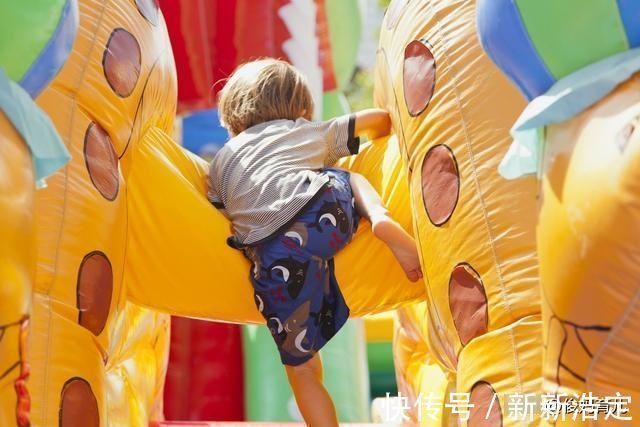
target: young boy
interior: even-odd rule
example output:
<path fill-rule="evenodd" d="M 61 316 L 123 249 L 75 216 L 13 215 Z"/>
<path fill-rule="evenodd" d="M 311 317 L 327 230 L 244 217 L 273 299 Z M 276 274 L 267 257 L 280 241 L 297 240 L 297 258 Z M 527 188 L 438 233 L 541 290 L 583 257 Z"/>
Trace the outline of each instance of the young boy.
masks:
<path fill-rule="evenodd" d="M 376 191 L 363 176 L 331 167 L 339 158 L 358 153 L 360 134 L 367 134 L 372 138 L 389 134 L 390 120 L 387 111 L 371 109 L 319 123 L 310 122 L 314 106 L 306 81 L 296 69 L 283 61 L 264 59 L 242 65 L 233 73 L 220 94 L 219 107 L 221 120 L 233 137 L 217 154 L 211 164 L 209 199 L 232 221 L 234 234 L 227 240 L 232 247 L 243 250 L 253 264 L 251 278 L 257 307 L 264 317 L 277 345 L 299 408 L 307 424 L 315 427 L 337 425 L 336 413 L 330 397 L 322 384 L 322 365 L 317 353 L 337 332 L 347 320 L 349 313 L 334 274 L 334 255 L 351 240 L 361 215 L 369 220 L 374 234 L 388 245 L 410 279 L 416 282 L 422 275 L 414 240 L 389 214 Z"/>

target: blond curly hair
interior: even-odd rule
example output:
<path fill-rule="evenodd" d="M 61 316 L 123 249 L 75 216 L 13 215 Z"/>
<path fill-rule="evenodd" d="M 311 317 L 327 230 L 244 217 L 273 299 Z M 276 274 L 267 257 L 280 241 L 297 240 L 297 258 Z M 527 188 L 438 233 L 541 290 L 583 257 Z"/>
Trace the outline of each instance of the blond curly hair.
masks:
<path fill-rule="evenodd" d="M 296 68 L 284 61 L 269 58 L 257 60 L 240 65 L 232 74 L 219 94 L 219 103 L 218 108 L 222 124 L 235 136 L 251 127 L 264 122 L 280 119 L 296 120 L 301 117 L 310 120 L 313 115 L 314 103 L 306 79 Z"/>

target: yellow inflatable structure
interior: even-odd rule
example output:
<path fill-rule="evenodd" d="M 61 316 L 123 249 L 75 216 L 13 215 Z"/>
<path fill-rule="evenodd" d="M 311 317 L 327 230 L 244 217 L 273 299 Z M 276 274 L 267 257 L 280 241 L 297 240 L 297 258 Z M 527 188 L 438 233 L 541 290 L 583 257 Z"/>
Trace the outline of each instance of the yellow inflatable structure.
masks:
<path fill-rule="evenodd" d="M 609 418 L 606 425 L 626 425 L 640 414 L 640 288 L 637 281 L 640 276 L 640 206 L 638 199 L 640 192 L 640 135 L 634 131 L 640 111 L 640 76 L 636 75 L 592 107 L 566 122 L 547 126 L 542 189 L 543 204 L 541 208 L 538 237 L 545 326 L 544 333 L 546 346 L 544 368 L 546 392 L 571 396 L 579 400 L 583 394 L 591 392 L 597 399 L 614 398 L 630 399 L 620 401 L 630 412 L 621 414 L 622 419 Z M 567 425 L 581 425 L 582 418 L 568 419 Z M 603 423 L 606 411 L 599 414 L 599 420 Z"/>
<path fill-rule="evenodd" d="M 72 0 L 45 4 L 35 13 L 20 12 L 20 6 L 7 2 L 0 4 L 0 313 L 0 426 L 32 426 L 30 418 L 31 396 L 28 386 L 30 375 L 30 346 L 31 296 L 34 277 L 35 257 L 35 224 L 38 219 L 34 214 L 34 201 L 35 189 L 46 184 L 45 179 L 67 162 L 69 155 L 47 115 L 32 100 L 50 81 L 66 58 L 76 30 L 77 4 Z M 51 21 L 61 23 L 65 31 L 56 32 L 49 27 Z M 8 35 L 14 36 L 21 31 L 19 38 L 12 40 Z"/>
<path fill-rule="evenodd" d="M 105 381 L 107 401 L 108 426 L 127 426 L 148 425 L 150 420 L 157 421 L 163 420 L 163 394 L 169 354 L 170 316 L 162 313 L 141 308 L 131 303 L 127 303 L 123 312 L 118 314 L 114 322 L 114 345 L 113 356 L 107 367 Z"/>
<path fill-rule="evenodd" d="M 455 420 L 447 406 L 449 394 L 455 391 L 454 376 L 448 374 L 439 363 L 429 344 L 426 316 L 426 301 L 397 309 L 397 319 L 394 332 L 394 362 L 396 370 L 396 380 L 400 395 L 407 398 L 410 405 L 405 414 L 405 420 L 416 425 L 432 427 L 448 425 Z"/>
<path fill-rule="evenodd" d="M 409 283 L 389 252 L 364 226 L 336 261 L 341 288 L 354 317 L 400 307 L 394 343 L 399 390 L 417 406 L 409 412 L 410 422 L 427 426 L 464 424 L 470 426 L 539 425 L 540 409 L 516 417 L 510 410 L 515 398 L 542 392 L 631 396 L 631 413 L 637 410 L 640 357 L 638 301 L 640 141 L 636 130 L 640 113 L 640 78 L 634 74 L 582 112 L 546 127 L 540 176 L 506 181 L 497 169 L 512 140 L 508 131 L 526 104 L 481 49 L 476 30 L 476 0 L 393 1 L 384 18 L 376 69 L 375 103 L 391 111 L 394 136 L 376 141 L 342 164 L 369 177 L 399 221 L 416 234 L 425 282 Z M 0 423 L 13 426 L 28 409 L 26 395 L 25 327 L 31 278 L 33 283 L 30 349 L 32 426 L 139 426 L 162 417 L 161 391 L 166 367 L 169 314 L 244 323 L 261 323 L 248 280 L 248 261 L 225 243 L 230 224 L 205 200 L 207 163 L 176 145 L 171 138 L 176 106 L 175 66 L 163 18 L 154 0 L 80 0 L 80 28 L 70 57 L 54 81 L 37 98 L 37 103 L 50 116 L 74 159 L 50 179 L 47 188 L 34 194 L 28 153 L 15 130 L 0 115 L 0 228 L 7 237 L 0 244 L 0 305 Z M 33 222 L 27 214 L 35 196 L 36 245 L 29 243 Z M 436 399 L 428 408 L 424 399 Z"/>
<path fill-rule="evenodd" d="M 95 426 L 144 425 L 151 418 L 160 418 L 160 401 L 168 333 L 166 313 L 234 322 L 261 322 L 248 281 L 248 263 L 239 252 L 225 246 L 230 224 L 205 200 L 207 164 L 178 146 L 170 139 L 176 107 L 175 68 L 164 21 L 155 1 L 149 0 L 79 1 L 80 28 L 71 55 L 58 76 L 37 98 L 38 105 L 48 113 L 72 155 L 72 162 L 49 180 L 48 187 L 36 195 L 37 250 L 32 319 L 32 426 Z M 354 316 L 396 308 L 401 304 L 424 299 L 424 287 L 407 281 L 389 251 L 363 226 L 354 243 L 336 260 L 340 284 Z M 408 227 L 411 222 L 401 164 L 384 159 L 397 158 L 397 146 L 382 140 L 353 161 L 352 167 L 376 182 L 391 207 Z M 380 162 L 390 163 L 381 170 Z"/>
<path fill-rule="evenodd" d="M 640 3 L 633 1 L 606 2 L 587 0 L 571 4 L 551 1 L 515 2 L 504 0 L 479 0 L 479 29 L 486 51 L 530 101 L 513 127 L 514 144 L 499 167 L 506 178 L 514 179 L 527 174 L 538 175 L 540 206 L 537 236 L 540 265 L 544 344 L 544 393 L 581 411 L 564 410 L 565 414 L 553 414 L 544 421 L 556 425 L 633 425 L 640 414 L 640 283 L 640 136 L 637 131 L 640 112 L 640 35 L 637 19 L 640 14 Z M 518 14 L 507 13 L 516 7 Z"/>
<path fill-rule="evenodd" d="M 497 167 L 511 141 L 508 130 L 525 103 L 483 52 L 478 42 L 475 24 L 476 0 L 436 0 L 425 2 L 394 0 L 387 11 L 382 27 L 376 72 L 376 102 L 391 112 L 394 132 L 398 137 L 408 176 L 415 235 L 419 244 L 427 294 L 426 303 L 409 317 L 397 344 L 401 383 L 412 390 L 408 395 L 425 397 L 431 391 L 463 393 L 462 399 L 471 405 L 443 417 L 442 424 L 468 421 L 469 426 L 536 425 L 538 413 L 524 420 L 509 416 L 509 403 L 513 394 L 539 393 L 542 386 L 541 369 L 542 345 L 538 266 L 535 242 L 536 207 L 534 178 L 508 182 L 498 174 Z M 404 335 L 411 336 L 414 342 L 424 340 L 421 357 L 410 351 L 402 358 Z M 431 370 L 433 359 L 443 371 Z M 409 333 L 409 324 L 417 332 Z M 452 396 L 447 395 L 445 406 Z"/>
<path fill-rule="evenodd" d="M 33 238 L 33 210 L 34 180 L 29 150 L 23 139 L 4 114 L 0 110 L 0 233 L 2 237 L 0 241 L 0 426 L 28 425 L 29 398 L 26 383 L 28 375 L 27 329 L 29 320 L 34 251 Z"/>

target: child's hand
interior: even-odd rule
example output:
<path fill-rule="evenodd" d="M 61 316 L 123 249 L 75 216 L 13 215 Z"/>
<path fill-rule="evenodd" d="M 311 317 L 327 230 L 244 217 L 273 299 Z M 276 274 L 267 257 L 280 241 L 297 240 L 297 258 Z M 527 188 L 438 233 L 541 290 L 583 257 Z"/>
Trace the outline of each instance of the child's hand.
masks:
<path fill-rule="evenodd" d="M 371 140 L 384 136 L 389 135 L 391 128 L 391 123 L 389 114 L 386 110 L 375 108 L 360 111 L 355 114 L 355 130 L 354 132 L 356 136 L 365 135 Z"/>

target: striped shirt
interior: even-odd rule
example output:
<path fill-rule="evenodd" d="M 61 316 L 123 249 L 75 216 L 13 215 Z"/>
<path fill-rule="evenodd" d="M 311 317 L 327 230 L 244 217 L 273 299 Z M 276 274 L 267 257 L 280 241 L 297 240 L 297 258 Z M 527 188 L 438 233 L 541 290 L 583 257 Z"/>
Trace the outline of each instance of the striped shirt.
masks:
<path fill-rule="evenodd" d="M 286 227 L 327 183 L 330 178 L 319 173 L 321 169 L 331 166 L 340 158 L 358 153 L 360 140 L 354 136 L 355 116 L 345 115 L 332 120 L 321 122 L 311 122 L 301 118 L 295 121 L 287 120 L 276 120 L 259 124 L 248 129 L 231 139 L 216 155 L 212 161 L 209 176 L 209 199 L 232 222 L 234 235 L 227 241 L 230 245 L 237 248 L 254 245 L 268 239 Z"/>

